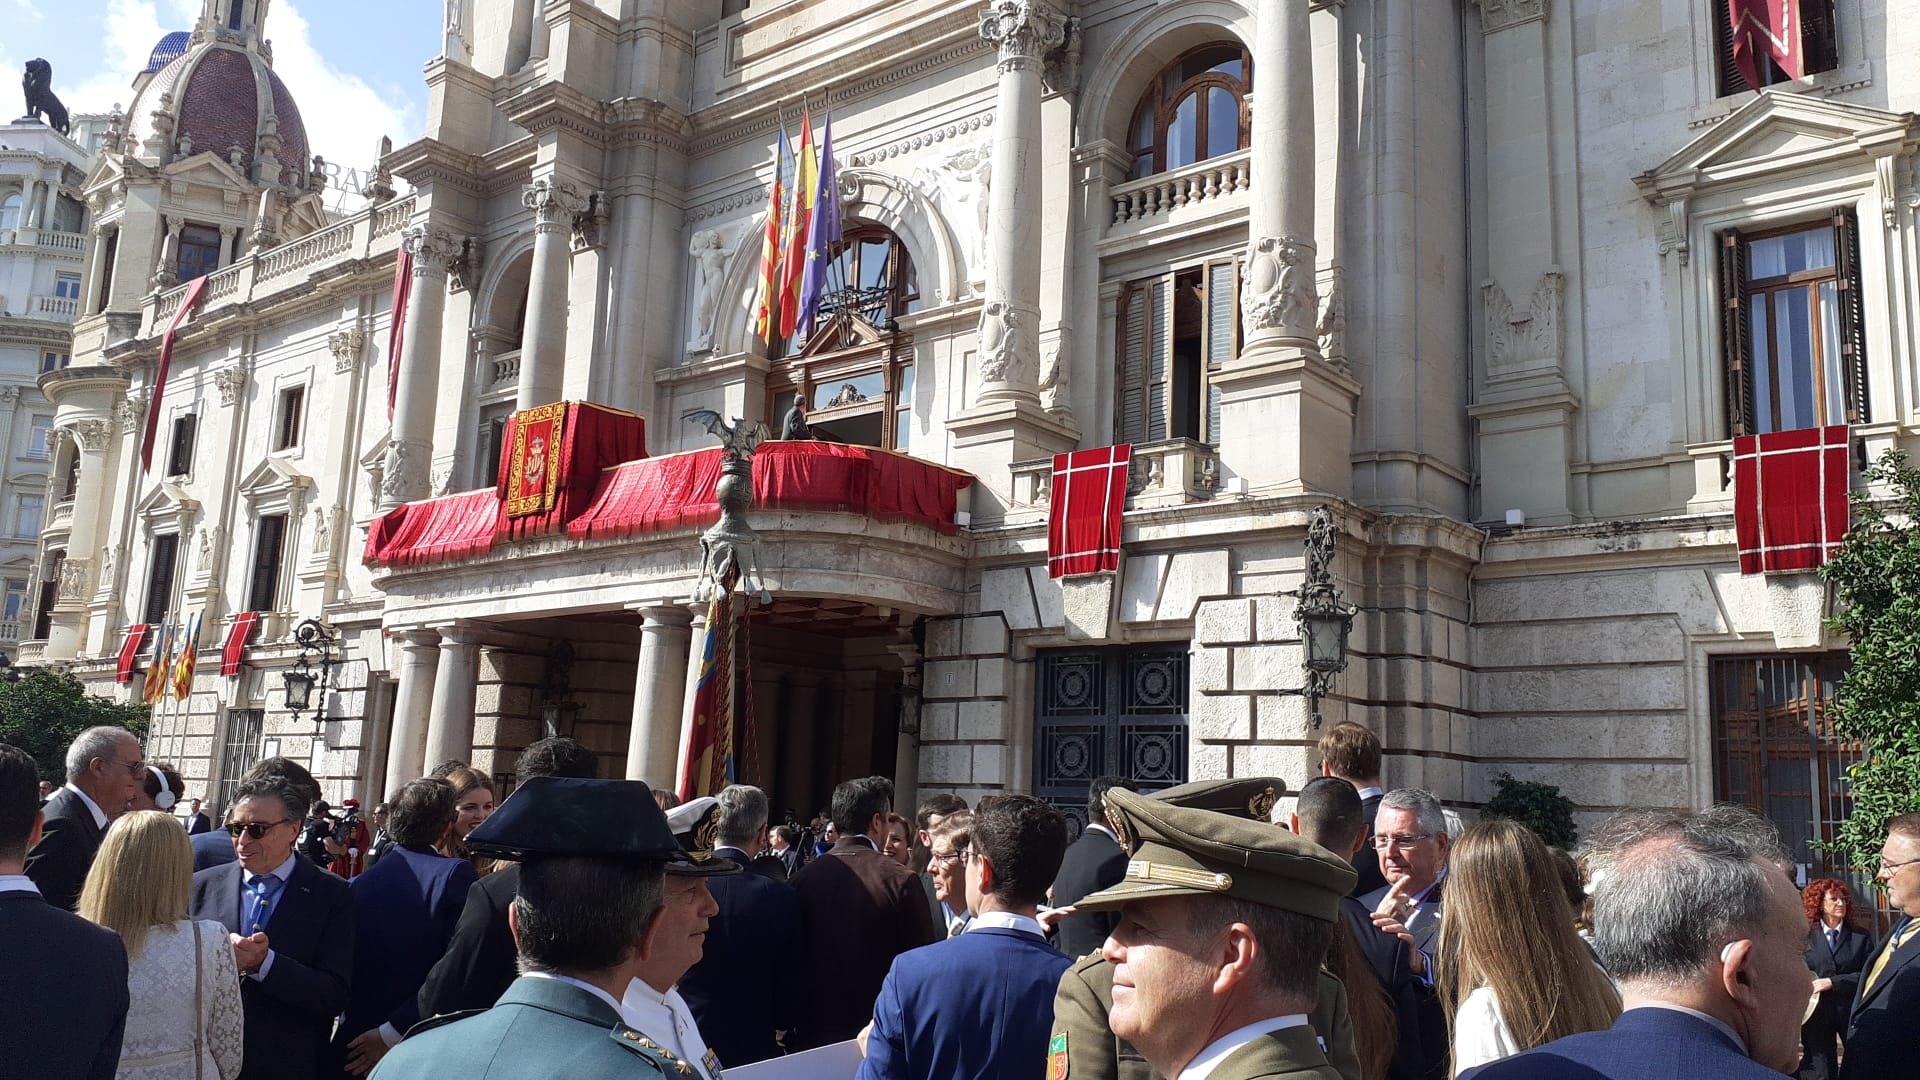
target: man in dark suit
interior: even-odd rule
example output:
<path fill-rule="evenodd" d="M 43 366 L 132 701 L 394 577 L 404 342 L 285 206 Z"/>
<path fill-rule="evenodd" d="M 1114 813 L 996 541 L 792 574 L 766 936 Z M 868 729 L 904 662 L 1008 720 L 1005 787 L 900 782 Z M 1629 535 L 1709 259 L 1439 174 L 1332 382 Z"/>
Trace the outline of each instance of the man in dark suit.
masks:
<path fill-rule="evenodd" d="M 1317 744 L 1323 775 L 1344 780 L 1354 787 L 1360 797 L 1364 821 L 1371 836 L 1380 802 L 1384 794 L 1380 779 L 1382 771 L 1382 745 L 1371 729 L 1351 721 L 1344 721 L 1330 727 Z M 1368 844 L 1353 860 L 1359 879 L 1353 895 L 1359 897 L 1385 888 L 1387 882 L 1382 873 L 1378 853 Z"/>
<path fill-rule="evenodd" d="M 393 798 L 391 818 L 396 843 L 389 857 L 351 882 L 356 944 L 354 966 L 356 976 L 334 1046 L 350 1075 L 365 1075 L 420 1017 L 416 1005 L 420 984 L 444 952 L 477 874 L 469 861 L 440 855 L 432 848 L 458 817 L 453 787 L 443 780 L 408 781 Z"/>
<path fill-rule="evenodd" d="M 1127 859 L 1106 819 L 1105 792 L 1115 787 L 1133 790 L 1129 782 L 1118 776 L 1100 776 L 1093 781 L 1088 793 L 1086 827 L 1067 850 L 1052 889 L 1051 904 L 1057 908 L 1069 907 L 1085 896 L 1117 884 L 1124 875 Z M 1057 922 L 1055 945 L 1069 957 L 1079 957 L 1100 949 L 1118 917 L 1111 911 L 1075 912 Z"/>
<path fill-rule="evenodd" d="M 187 819 L 187 830 L 190 837 L 208 833 L 212 831 L 211 819 L 203 811 L 202 799 L 193 799 L 190 803 L 190 812 Z"/>
<path fill-rule="evenodd" d="M 293 853 L 308 800 L 284 779 L 263 779 L 240 785 L 227 821 L 237 861 L 195 873 L 190 903 L 194 917 L 219 921 L 231 933 L 241 984 L 245 1035 L 242 1080 L 304 1080 L 321 1075 L 335 1019 L 347 1005 L 354 958 L 352 908 L 348 884 Z"/>
<path fill-rule="evenodd" d="M 1371 846 L 1377 852 L 1387 885 L 1358 897 L 1361 903 L 1405 934 L 1429 961 L 1433 960 L 1442 913 L 1442 893 L 1450 841 L 1441 805 L 1434 795 L 1422 789 L 1399 789 L 1383 797 L 1374 821 Z M 1423 963 L 1415 960 L 1415 971 L 1422 971 Z"/>
<path fill-rule="evenodd" d="M 141 792 L 146 774 L 140 741 L 122 728 L 103 726 L 88 729 L 75 738 L 66 755 L 67 783 L 45 803 L 43 831 L 27 857 L 26 872 L 48 904 L 73 912 L 77 907 L 79 895 L 108 824 L 124 812 L 129 802 Z"/>
<path fill-rule="evenodd" d="M 678 990 L 689 1007 L 706 1042 L 723 1066 L 731 1068 L 769 1059 L 781 1053 L 774 1032 L 793 1029 L 801 1005 L 802 977 L 808 966 L 808 944 L 804 911 L 799 898 L 787 884 L 754 873 L 712 878 L 708 884 L 719 911 L 708 923 L 702 959 L 678 981 Z M 718 811 L 715 856 L 748 868 L 760 851 L 768 833 L 769 799 L 759 788 L 733 784 L 714 797 L 692 800 L 667 815 L 677 834 L 710 812 Z"/>
<path fill-rule="evenodd" d="M 1032 1071 L 1047 1047 L 1055 988 L 1071 960 L 1047 944 L 1036 910 L 1057 873 L 1068 843 L 1065 817 L 1054 807 L 1028 796 L 1010 795 L 983 799 L 975 818 L 966 872 L 973 917 L 962 936 L 904 953 L 895 960 L 877 1000 L 859 1080 L 944 1080 L 949 1077 L 1010 1076 Z"/>
<path fill-rule="evenodd" d="M 284 779 L 310 803 L 319 798 L 320 790 L 317 782 L 303 765 L 288 758 L 277 756 L 264 759 L 257 763 L 241 777 L 242 784 L 262 779 L 275 778 Z M 228 864 L 235 860 L 234 845 L 230 836 L 223 827 L 191 838 L 194 856 L 194 868 L 196 872 L 215 866 Z"/>
<path fill-rule="evenodd" d="M 840 783 L 833 793 L 831 815 L 838 837 L 832 848 L 803 867 L 792 883 L 803 903 L 817 949 L 831 945 L 830 952 L 817 952 L 809 966 L 806 1000 L 807 1011 L 796 1042 L 799 1048 L 816 1047 L 853 1038 L 872 1016 L 874 1001 L 896 955 L 934 940 L 934 931 L 924 891 L 912 871 L 882 854 L 893 784 L 881 776 Z"/>
<path fill-rule="evenodd" d="M 969 808 L 965 800 L 951 793 L 933 793 L 921 801 L 915 816 L 916 828 L 913 868 L 919 875 L 922 887 L 928 899 L 930 915 L 937 933 L 942 927 L 950 926 L 955 918 L 965 921 L 965 911 L 948 911 L 939 899 L 931 863 L 934 832 L 944 820 L 956 814 L 967 812 Z"/>
<path fill-rule="evenodd" d="M 1619 986 L 1625 1010 L 1611 1029 L 1573 1035 L 1463 1073 L 1461 1080 L 1773 1080 L 1792 1071 L 1800 1054 L 1800 1021 L 1811 995 L 1812 979 L 1805 962 L 1806 921 L 1799 893 L 1789 876 L 1790 863 L 1771 825 L 1745 811 L 1722 806 L 1693 817 L 1635 827 L 1618 849 L 1598 852 L 1595 892 L 1595 945 L 1600 959 Z M 1862 1074 L 1890 1078 L 1906 1070 Z"/>
<path fill-rule="evenodd" d="M 1920 1060 L 1920 954 L 1920 814 L 1902 814 L 1889 821 L 1877 874 L 1886 887 L 1889 906 L 1903 917 L 1869 963 L 1854 1002 L 1844 1050 L 1841 1077 L 1851 1080 L 1909 1074 Z"/>
<path fill-rule="evenodd" d="M 127 955 L 117 934 L 49 904 L 24 872 L 27 854 L 39 838 L 43 825 L 34 759 L 23 750 L 0 743 L 0 956 L 21 983 L 0 1015 L 0 1070 L 9 1076 L 109 1080 L 116 1075 L 129 1003 Z"/>
<path fill-rule="evenodd" d="M 470 889 L 451 938 L 445 950 L 421 984 L 416 1003 L 418 1015 L 424 1018 L 491 1007 L 518 977 L 515 945 L 507 913 L 520 885 L 520 867 L 510 863 L 495 870 Z M 525 748 L 516 763 L 516 791 L 535 777 L 595 779 L 598 761 L 591 750 L 571 737 L 557 736 L 536 741 Z"/>

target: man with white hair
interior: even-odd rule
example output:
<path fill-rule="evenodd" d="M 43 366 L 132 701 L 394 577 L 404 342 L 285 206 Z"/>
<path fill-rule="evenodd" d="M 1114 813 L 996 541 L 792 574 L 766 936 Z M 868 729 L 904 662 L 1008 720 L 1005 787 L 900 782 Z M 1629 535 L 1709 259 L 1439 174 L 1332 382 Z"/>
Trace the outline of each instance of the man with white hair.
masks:
<path fill-rule="evenodd" d="M 1610 1030 L 1573 1035 L 1461 1075 L 1463 1080 L 1773 1080 L 1794 1070 L 1800 1055 L 1800 1026 L 1813 986 L 1805 960 L 1807 918 L 1776 833 L 1770 824 L 1740 808 L 1721 806 L 1692 817 L 1657 822 L 1639 814 L 1600 861 L 1607 869 L 1595 885 L 1595 950 L 1620 989 L 1625 1010 Z"/>
<path fill-rule="evenodd" d="M 28 856 L 26 871 L 48 903 L 70 911 L 77 909 L 79 895 L 108 825 L 125 811 L 129 802 L 140 792 L 147 772 L 139 740 L 121 727 L 101 726 L 85 730 L 71 743 L 65 761 L 67 781 L 44 805 L 45 821 L 41 837 Z"/>
<path fill-rule="evenodd" d="M 1438 798 L 1424 789 L 1400 789 L 1387 793 L 1378 804 L 1371 840 L 1387 885 L 1358 896 L 1359 901 L 1377 914 L 1376 924 L 1406 931 L 1404 936 L 1428 959 L 1432 959 L 1442 915 L 1442 889 L 1450 846 L 1449 827 Z M 1417 974 L 1423 965 L 1415 963 Z"/>

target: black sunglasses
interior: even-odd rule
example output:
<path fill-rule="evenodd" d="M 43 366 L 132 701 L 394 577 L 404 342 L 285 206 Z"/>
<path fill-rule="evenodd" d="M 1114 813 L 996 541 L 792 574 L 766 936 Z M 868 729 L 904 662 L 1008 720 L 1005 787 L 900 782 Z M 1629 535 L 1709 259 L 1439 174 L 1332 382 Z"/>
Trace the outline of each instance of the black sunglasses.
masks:
<path fill-rule="evenodd" d="M 239 838 L 243 833 L 252 839 L 257 840 L 263 839 L 266 834 L 281 825 L 291 823 L 292 819 L 282 819 L 281 821 L 270 823 L 230 823 L 224 826 L 225 830 L 234 838 Z"/>

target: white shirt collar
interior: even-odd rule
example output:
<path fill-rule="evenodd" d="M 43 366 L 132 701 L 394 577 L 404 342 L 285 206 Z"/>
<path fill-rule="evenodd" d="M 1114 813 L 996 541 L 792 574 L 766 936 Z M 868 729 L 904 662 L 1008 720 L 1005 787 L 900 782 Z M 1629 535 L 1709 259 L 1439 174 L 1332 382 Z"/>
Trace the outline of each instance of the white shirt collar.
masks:
<path fill-rule="evenodd" d="M 1084 829 L 1098 832 L 1107 836 L 1117 844 L 1119 842 L 1118 837 L 1114 831 L 1106 825 L 1096 822 L 1088 822 Z"/>
<path fill-rule="evenodd" d="M 1384 795 L 1384 789 L 1379 786 L 1371 786 L 1358 789 L 1357 793 L 1362 800 L 1375 797 L 1380 797 Z"/>
<path fill-rule="evenodd" d="M 1628 1007 L 1628 1011 L 1635 1009 L 1661 1009 L 1683 1013 L 1706 1023 L 1727 1035 L 1740 1050 L 1743 1055 L 1747 1055 L 1747 1046 L 1745 1041 L 1732 1027 L 1722 1020 L 1702 1011 L 1673 1003 L 1658 1001 L 1644 1001 Z"/>
<path fill-rule="evenodd" d="M 37 895 L 41 892 L 35 883 L 25 874 L 19 875 L 0 875 L 0 893 L 11 892 L 31 892 Z"/>
<path fill-rule="evenodd" d="M 109 819 L 103 810 L 89 795 L 70 782 L 63 786 L 79 797 L 90 811 L 98 827 L 103 830 L 107 827 Z"/>
<path fill-rule="evenodd" d="M 1176 1080 L 1204 1080 L 1231 1054 L 1259 1037 L 1282 1030 L 1306 1025 L 1309 1019 L 1303 1014 L 1291 1014 L 1259 1021 L 1242 1027 L 1223 1036 L 1202 1050 L 1181 1072 Z"/>
<path fill-rule="evenodd" d="M 978 914 L 971 919 L 967 926 L 967 932 L 985 928 L 1007 929 L 1025 932 L 1044 939 L 1045 931 L 1036 918 L 1011 912 L 991 911 Z"/>
<path fill-rule="evenodd" d="M 588 992 L 607 1004 L 623 1021 L 627 1018 L 620 1001 L 613 998 L 606 990 L 585 981 L 559 974 L 541 971 L 527 971 L 521 977 L 547 979 L 572 985 Z"/>
<path fill-rule="evenodd" d="M 696 1067 L 703 1080 L 710 1077 L 714 1063 L 690 1009 L 675 988 L 662 993 L 637 976 L 629 984 L 622 998 L 620 1011 L 624 1022 L 630 1027 L 660 1043 L 663 1048 Z"/>

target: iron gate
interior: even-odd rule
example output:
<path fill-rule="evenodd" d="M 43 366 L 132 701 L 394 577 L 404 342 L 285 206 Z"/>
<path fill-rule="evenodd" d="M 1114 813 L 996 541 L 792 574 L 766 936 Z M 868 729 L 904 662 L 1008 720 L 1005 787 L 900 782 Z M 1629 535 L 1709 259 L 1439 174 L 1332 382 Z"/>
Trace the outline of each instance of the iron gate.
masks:
<path fill-rule="evenodd" d="M 1188 649 L 1184 646 L 1130 646 L 1044 651 L 1039 654 L 1034 788 L 1037 795 L 1066 812 L 1075 837 L 1085 824 L 1087 789 L 1094 778 L 1109 774 L 1127 778 L 1138 791 L 1153 791 L 1187 782 Z"/>

